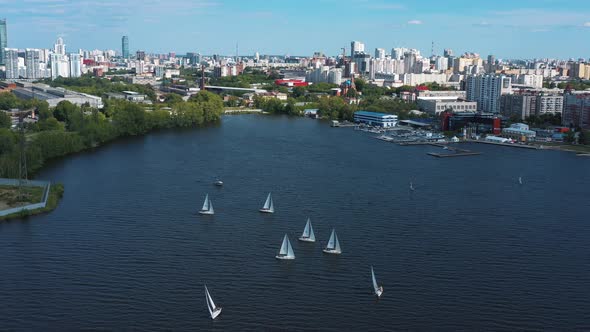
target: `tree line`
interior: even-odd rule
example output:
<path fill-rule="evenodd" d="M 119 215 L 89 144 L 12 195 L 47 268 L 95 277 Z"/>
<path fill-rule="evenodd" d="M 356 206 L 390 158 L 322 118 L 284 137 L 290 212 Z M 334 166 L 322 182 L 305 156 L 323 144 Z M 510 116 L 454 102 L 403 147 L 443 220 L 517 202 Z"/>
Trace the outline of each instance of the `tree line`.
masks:
<path fill-rule="evenodd" d="M 55 108 L 37 107 L 39 119 L 38 123 L 27 123 L 24 128 L 25 134 L 10 129 L 10 119 L 5 112 L 0 111 L 0 177 L 19 177 L 20 141 L 25 140 L 28 173 L 32 174 L 39 170 L 47 160 L 63 156 L 100 145 L 120 137 L 143 135 L 153 130 L 180 127 L 196 127 L 219 120 L 223 111 L 223 102 L 219 96 L 210 92 L 202 91 L 185 101 L 180 98 L 171 98 L 166 103 L 155 105 L 147 111 L 143 106 L 124 100 L 106 100 L 104 109 L 99 110 L 86 105 L 78 106 L 63 100 Z M 6 93 L 0 93 L 0 108 L 4 101 L 13 99 Z"/>

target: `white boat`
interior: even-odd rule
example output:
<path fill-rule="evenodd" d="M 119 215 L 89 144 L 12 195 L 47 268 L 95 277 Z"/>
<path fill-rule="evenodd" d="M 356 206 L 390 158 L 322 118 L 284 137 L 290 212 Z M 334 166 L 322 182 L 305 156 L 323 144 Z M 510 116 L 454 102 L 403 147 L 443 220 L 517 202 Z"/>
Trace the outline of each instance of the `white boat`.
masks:
<path fill-rule="evenodd" d="M 208 290 L 206 285 L 205 284 L 206 300 L 207 306 L 212 320 L 213 319 L 214 319 L 221 313 L 222 309 L 221 307 L 217 307 L 214 302 Z"/>
<path fill-rule="evenodd" d="M 217 179 L 214 183 L 214 185 L 219 186 L 223 186 L 223 181 L 222 181 L 218 179 L 218 181 Z"/>
<path fill-rule="evenodd" d="M 413 182 L 410 182 L 410 190 L 412 191 L 416 190 L 415 189 L 413 185 Z"/>
<path fill-rule="evenodd" d="M 312 225 L 309 217 L 307 220 L 307 222 L 301 237 L 299 237 L 299 240 L 305 242 L 315 242 L 315 237 Z"/>
<path fill-rule="evenodd" d="M 214 213 L 214 211 L 212 203 L 210 199 L 209 198 L 208 194 L 207 194 L 201 210 L 200 209 L 199 214 L 206 215 L 213 215 Z"/>
<path fill-rule="evenodd" d="M 341 250 L 338 238 L 336 234 L 335 229 L 333 229 L 327 245 L 323 250 L 324 253 L 333 254 L 341 254 Z"/>
<path fill-rule="evenodd" d="M 274 213 L 274 207 L 272 198 L 271 193 L 269 193 L 266 200 L 264 206 L 258 211 L 265 213 Z"/>
<path fill-rule="evenodd" d="M 285 234 L 279 253 L 276 257 L 277 259 L 284 260 L 291 260 L 295 259 L 295 255 L 287 234 Z"/>
<path fill-rule="evenodd" d="M 519 184 L 522 185 L 523 184 L 522 177 L 519 177 L 518 180 Z"/>
<path fill-rule="evenodd" d="M 372 265 L 371 267 L 372 283 L 374 291 L 374 293 L 377 297 L 381 297 L 381 296 L 383 292 L 383 288 L 382 286 L 378 286 L 378 284 L 377 284 L 374 272 Z"/>

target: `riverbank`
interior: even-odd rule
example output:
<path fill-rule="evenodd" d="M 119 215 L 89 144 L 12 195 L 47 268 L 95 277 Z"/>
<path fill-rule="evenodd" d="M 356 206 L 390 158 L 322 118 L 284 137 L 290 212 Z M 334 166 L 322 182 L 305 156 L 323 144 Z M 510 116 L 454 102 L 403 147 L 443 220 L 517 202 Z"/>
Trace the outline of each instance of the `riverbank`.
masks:
<path fill-rule="evenodd" d="M 19 195 L 18 187 L 12 186 L 0 186 L 0 190 L 4 195 L 0 199 L 0 207 L 4 206 L 16 208 L 21 206 L 24 207 L 20 211 L 0 217 L 0 222 L 16 219 L 23 219 L 29 216 L 46 213 L 54 210 L 59 204 L 64 192 L 64 186 L 60 182 L 55 184 L 51 184 L 44 207 L 42 207 L 30 210 L 24 208 L 31 203 L 38 203 L 41 201 L 43 188 L 39 187 L 30 187 L 25 189 L 25 191 L 30 193 L 26 202 L 20 202 L 16 195 Z M 12 206 L 8 203 L 13 202 Z M 36 197 L 40 198 L 37 200 L 34 198 Z"/>

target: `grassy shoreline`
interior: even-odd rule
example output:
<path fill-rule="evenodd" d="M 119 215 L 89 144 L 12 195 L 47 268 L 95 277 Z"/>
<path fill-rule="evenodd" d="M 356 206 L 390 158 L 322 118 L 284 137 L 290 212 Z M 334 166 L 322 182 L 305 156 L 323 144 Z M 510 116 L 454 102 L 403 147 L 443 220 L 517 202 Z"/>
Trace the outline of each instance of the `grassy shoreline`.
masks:
<path fill-rule="evenodd" d="M 22 210 L 18 212 L 8 215 L 0 217 L 0 221 L 7 221 L 15 219 L 25 219 L 30 216 L 37 215 L 49 212 L 54 210 L 58 206 L 60 201 L 63 196 L 64 190 L 63 184 L 59 183 L 51 184 L 46 206 L 43 208 L 32 210 Z"/>

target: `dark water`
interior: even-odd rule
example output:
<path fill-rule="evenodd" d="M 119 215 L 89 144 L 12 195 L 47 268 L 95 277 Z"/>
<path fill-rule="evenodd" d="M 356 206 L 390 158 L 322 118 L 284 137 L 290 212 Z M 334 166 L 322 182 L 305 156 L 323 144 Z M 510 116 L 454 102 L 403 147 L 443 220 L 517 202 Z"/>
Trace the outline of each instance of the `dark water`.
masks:
<path fill-rule="evenodd" d="M 567 153 L 523 150 L 479 145 L 471 147 L 483 155 L 452 159 L 438 159 L 425 155 L 435 147 L 402 147 L 374 140 L 367 135 L 313 120 L 248 116 L 225 117 L 222 126 L 191 131 L 160 133 L 117 143 L 52 164 L 38 178 L 64 182 L 67 191 L 59 208 L 51 214 L 0 225 L 0 330 L 74 331 L 79 330 L 327 330 L 590 330 L 590 160 Z M 297 258 L 291 262 L 274 260 L 284 234 L 289 233 Z M 344 252 L 340 257 L 324 255 L 321 250 L 335 226 Z M 223 312 L 216 321 L 209 320 L 202 284 L 206 283 Z M 297 242 L 308 215 L 312 220 L 319 242 L 311 244 Z M 371 294 L 370 265 L 374 266 L 378 281 L 384 286 L 384 297 L 377 303 Z M 212 218 L 194 215 L 208 192 L 217 212 Z M 277 214 L 261 215 L 258 210 L 271 190 Z M 226 184 L 220 190 L 211 183 L 219 175 Z M 411 178 L 417 191 L 407 190 Z M 517 185 L 518 175 L 523 177 L 524 186 Z"/>

